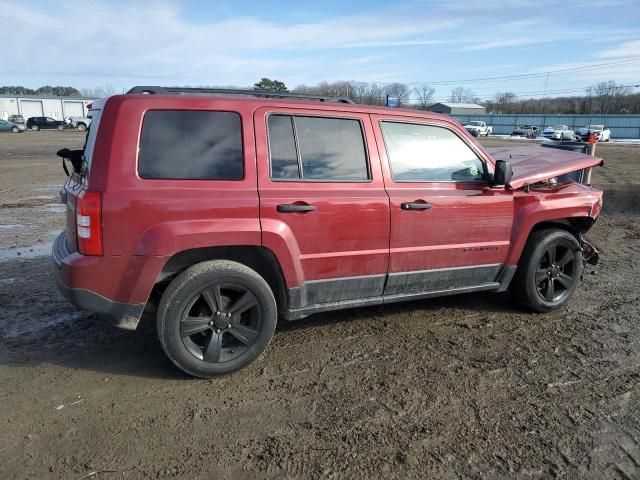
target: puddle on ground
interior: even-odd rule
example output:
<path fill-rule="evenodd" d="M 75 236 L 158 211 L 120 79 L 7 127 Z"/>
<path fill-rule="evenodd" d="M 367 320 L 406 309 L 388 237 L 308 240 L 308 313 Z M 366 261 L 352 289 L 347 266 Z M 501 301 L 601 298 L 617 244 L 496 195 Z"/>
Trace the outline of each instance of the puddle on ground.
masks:
<path fill-rule="evenodd" d="M 66 213 L 66 205 L 57 203 L 50 203 L 42 206 L 37 209 L 41 210 L 56 213 Z"/>
<path fill-rule="evenodd" d="M 5 230 L 14 229 L 25 228 L 29 226 L 31 226 L 34 224 L 0 224 L 0 230 Z"/>
<path fill-rule="evenodd" d="M 36 333 L 50 327 L 69 322 L 72 322 L 77 320 L 86 313 L 81 311 L 77 311 L 67 314 L 53 316 L 42 321 L 37 321 L 26 323 L 21 323 L 17 325 L 14 325 L 1 335 L 6 339 L 14 339 L 24 335 Z"/>
<path fill-rule="evenodd" d="M 33 245 L 29 247 L 16 248 L 12 249 L 0 249 L 0 262 L 13 261 L 11 260 L 27 259 L 45 256 L 49 256 L 51 253 L 53 242 Z"/>

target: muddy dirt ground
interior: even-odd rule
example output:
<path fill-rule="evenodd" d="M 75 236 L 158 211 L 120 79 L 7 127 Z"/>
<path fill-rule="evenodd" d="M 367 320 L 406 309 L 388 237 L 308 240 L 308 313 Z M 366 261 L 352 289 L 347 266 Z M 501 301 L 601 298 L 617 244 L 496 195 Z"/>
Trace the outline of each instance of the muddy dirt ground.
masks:
<path fill-rule="evenodd" d="M 214 380 L 194 380 L 179 373 L 163 355 L 151 319 L 134 332 L 119 331 L 68 305 L 56 291 L 47 254 L 50 242 L 63 223 L 57 192 L 65 177 L 54 151 L 61 146 L 81 146 L 83 136 L 74 132 L 27 132 L 0 138 L 0 479 L 82 479 L 184 478 L 195 479 L 284 478 L 623 478 L 640 478 L 640 146 L 598 145 L 598 151 L 608 164 L 594 174 L 593 183 L 606 191 L 603 215 L 590 235 L 604 250 L 600 266 L 587 268 L 583 285 L 568 307 L 547 315 L 531 314 L 512 306 L 507 295 L 478 294 L 318 315 L 279 328 L 270 347 L 259 361 L 237 374 Z M 486 139 L 488 145 L 515 144 L 506 140 Z"/>

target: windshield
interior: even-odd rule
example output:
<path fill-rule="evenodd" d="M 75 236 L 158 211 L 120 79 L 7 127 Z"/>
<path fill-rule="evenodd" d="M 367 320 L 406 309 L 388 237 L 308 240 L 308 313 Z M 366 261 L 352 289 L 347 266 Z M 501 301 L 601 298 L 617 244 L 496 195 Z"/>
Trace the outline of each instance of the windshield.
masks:
<path fill-rule="evenodd" d="M 562 125 L 557 125 L 550 128 L 553 128 L 555 130 L 563 130 L 564 128 L 564 126 Z"/>
<path fill-rule="evenodd" d="M 482 122 L 477 121 L 473 121 L 468 123 L 470 124 L 468 125 L 475 126 L 482 126 Z"/>

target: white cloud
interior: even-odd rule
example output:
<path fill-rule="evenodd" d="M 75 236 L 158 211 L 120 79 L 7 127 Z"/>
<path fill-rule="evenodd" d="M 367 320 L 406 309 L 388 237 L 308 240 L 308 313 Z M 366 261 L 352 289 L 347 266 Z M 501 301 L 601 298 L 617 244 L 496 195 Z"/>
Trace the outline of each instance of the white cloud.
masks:
<path fill-rule="evenodd" d="M 515 61 L 525 63 L 520 57 L 502 57 L 502 49 L 555 42 L 572 48 L 594 39 L 594 31 L 582 22 L 549 15 L 538 0 L 512 0 L 506 5 L 501 2 L 484 2 L 415 1 L 404 6 L 394 4 L 385 9 L 315 21 L 293 23 L 246 16 L 214 21 L 187 21 L 181 8 L 184 3 L 154 3 L 152 9 L 140 2 L 112 4 L 96 0 L 85 0 L 81 2 L 53 1 L 44 7 L 22 2 L 0 0 L 3 24 L 9 25 L 21 41 L 2 51 L 0 70 L 5 82 L 11 79 L 28 86 L 56 82 L 82 86 L 103 85 L 130 86 L 134 84 L 249 85 L 264 75 L 285 80 L 289 84 L 346 78 L 376 82 L 421 80 L 426 75 L 454 78 L 471 65 L 456 61 L 456 54 L 488 59 L 487 65 L 495 70 L 495 65 Z M 614 38 L 630 41 L 595 54 L 604 58 L 628 55 L 638 50 L 637 31 L 629 32 L 621 28 L 599 28 L 596 37 L 603 43 Z M 459 63 L 456 70 L 447 70 L 433 62 Z"/>
<path fill-rule="evenodd" d="M 59 74 L 156 80 L 168 78 L 184 82 L 234 83 L 275 72 L 281 75 L 294 74 L 301 69 L 316 69 L 320 73 L 319 63 L 309 51 L 375 45 L 430 44 L 430 40 L 413 40 L 417 36 L 453 26 L 457 22 L 436 16 L 409 19 L 403 13 L 391 18 L 385 12 L 359 15 L 316 22 L 285 25 L 249 17 L 242 17 L 207 23 L 191 23 L 183 19 L 179 8 L 166 4 L 154 5 L 153 10 L 136 4 L 112 5 L 89 1 L 71 4 L 62 2 L 44 12 L 28 4 L 0 1 L 0 9 L 3 13 L 3 23 L 11 25 L 22 41 L 3 52 L 3 70 L 15 74 Z"/>
<path fill-rule="evenodd" d="M 628 57 L 626 56 L 640 56 L 640 40 L 635 40 L 620 44 L 614 48 L 602 51 L 597 53 L 597 56 L 601 58 Z"/>

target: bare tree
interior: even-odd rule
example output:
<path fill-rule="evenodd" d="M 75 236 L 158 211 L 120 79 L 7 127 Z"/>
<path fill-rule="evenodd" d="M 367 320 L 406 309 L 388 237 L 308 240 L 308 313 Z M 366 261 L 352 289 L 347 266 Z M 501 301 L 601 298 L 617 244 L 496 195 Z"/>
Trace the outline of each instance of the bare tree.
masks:
<path fill-rule="evenodd" d="M 449 101 L 453 103 L 473 103 L 478 100 L 475 94 L 472 90 L 459 86 L 451 91 L 451 93 L 449 97 Z"/>
<path fill-rule="evenodd" d="M 105 84 L 107 85 L 90 88 L 84 88 L 80 89 L 82 96 L 94 98 L 104 98 L 115 94 L 116 92 L 114 87 L 110 84 Z"/>
<path fill-rule="evenodd" d="M 435 92 L 434 88 L 426 85 L 422 85 L 422 86 L 414 88 L 414 92 L 417 98 L 417 108 L 421 110 L 426 110 L 433 102 L 433 96 Z"/>
<path fill-rule="evenodd" d="M 409 87 L 405 83 L 396 83 L 385 84 L 384 91 L 384 96 L 389 95 L 393 95 L 398 97 L 398 106 L 405 106 L 409 103 L 410 97 L 410 91 Z"/>
<path fill-rule="evenodd" d="M 619 111 L 624 97 L 630 95 L 632 91 L 631 87 L 623 85 L 618 85 L 615 81 L 611 80 L 607 82 L 601 82 L 596 85 L 593 88 L 597 97 L 599 106 L 601 113 L 607 114 L 612 111 Z"/>
<path fill-rule="evenodd" d="M 493 106 L 492 110 L 496 113 L 512 113 L 511 108 L 517 97 L 515 93 L 511 92 L 497 92 L 494 96 Z"/>

